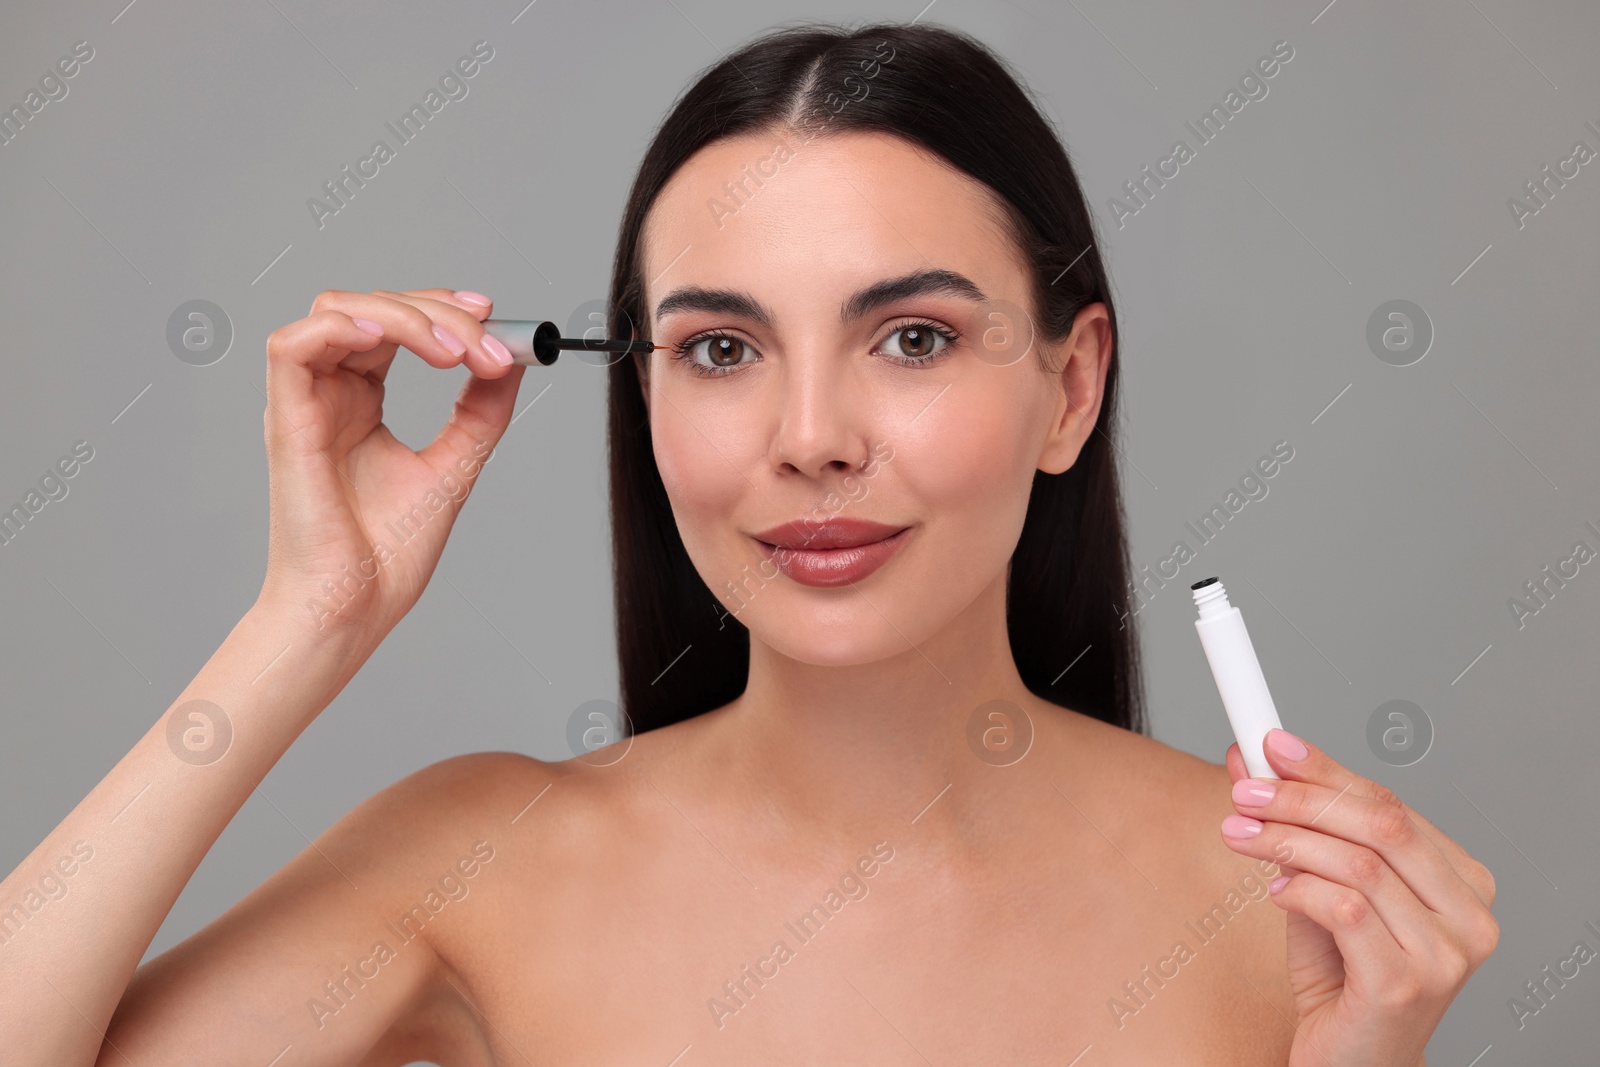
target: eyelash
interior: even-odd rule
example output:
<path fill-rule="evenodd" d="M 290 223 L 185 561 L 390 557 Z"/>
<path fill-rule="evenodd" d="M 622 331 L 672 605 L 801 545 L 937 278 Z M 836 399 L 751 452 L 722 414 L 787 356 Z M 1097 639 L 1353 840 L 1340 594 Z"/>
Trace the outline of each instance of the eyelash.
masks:
<path fill-rule="evenodd" d="M 722 376 L 733 372 L 745 364 L 737 364 L 724 367 L 708 367 L 691 358 L 690 351 L 704 341 L 722 339 L 738 340 L 748 345 L 743 339 L 721 330 L 709 330 L 693 336 L 673 346 L 672 360 L 685 363 L 691 372 L 703 377 Z M 925 367 L 941 359 L 961 337 L 960 333 L 927 320 L 917 320 L 900 323 L 890 330 L 888 336 L 912 328 L 925 329 L 945 339 L 945 345 L 929 356 L 920 357 L 886 354 L 889 359 L 904 366 Z"/>

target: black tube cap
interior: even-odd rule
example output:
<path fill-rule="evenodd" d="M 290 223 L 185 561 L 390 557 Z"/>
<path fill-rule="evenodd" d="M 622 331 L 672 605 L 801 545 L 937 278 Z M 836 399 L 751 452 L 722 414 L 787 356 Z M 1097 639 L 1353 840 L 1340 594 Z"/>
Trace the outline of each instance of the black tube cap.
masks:
<path fill-rule="evenodd" d="M 552 321 L 542 321 L 535 331 L 532 340 L 532 348 L 535 356 L 542 365 L 550 365 L 556 361 L 561 351 L 558 345 L 561 330 Z"/>
<path fill-rule="evenodd" d="M 1202 580 L 1195 583 L 1191 586 L 1191 590 L 1197 590 L 1203 587 L 1218 582 L 1218 577 L 1214 576 Z"/>

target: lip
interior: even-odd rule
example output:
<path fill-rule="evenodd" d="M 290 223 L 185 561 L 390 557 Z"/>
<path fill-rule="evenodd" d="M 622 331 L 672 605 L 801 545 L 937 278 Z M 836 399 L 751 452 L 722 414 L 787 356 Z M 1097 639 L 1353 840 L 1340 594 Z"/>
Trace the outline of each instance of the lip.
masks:
<path fill-rule="evenodd" d="M 842 586 L 862 580 L 882 566 L 906 541 L 910 528 L 856 519 L 834 519 L 818 524 L 799 519 L 752 535 L 761 550 L 786 576 L 801 584 L 818 587 Z"/>

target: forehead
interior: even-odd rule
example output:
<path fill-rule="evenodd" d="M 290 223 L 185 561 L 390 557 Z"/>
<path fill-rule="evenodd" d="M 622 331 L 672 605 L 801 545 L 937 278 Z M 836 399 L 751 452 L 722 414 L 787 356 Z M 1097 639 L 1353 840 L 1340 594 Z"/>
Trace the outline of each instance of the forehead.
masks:
<path fill-rule="evenodd" d="M 873 282 L 921 269 L 948 269 L 970 277 L 988 293 L 1016 292 L 1026 273 L 1007 229 L 997 195 L 934 155 L 890 134 L 854 131 L 804 140 L 806 135 L 771 130 L 715 142 L 698 151 L 671 177 L 646 218 L 641 244 L 646 314 L 654 325 L 655 308 L 665 292 L 686 285 L 745 290 L 756 296 L 782 318 L 837 310 L 843 296 Z"/>

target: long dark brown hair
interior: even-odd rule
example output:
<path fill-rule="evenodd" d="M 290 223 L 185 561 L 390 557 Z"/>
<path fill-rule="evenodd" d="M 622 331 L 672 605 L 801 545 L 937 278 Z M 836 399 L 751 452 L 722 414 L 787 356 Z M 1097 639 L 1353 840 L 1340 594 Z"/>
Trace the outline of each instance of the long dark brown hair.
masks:
<path fill-rule="evenodd" d="M 612 336 L 648 335 L 639 240 L 648 211 L 675 170 L 709 142 L 755 131 L 787 128 L 804 138 L 849 130 L 890 133 L 929 150 L 998 193 L 1018 247 L 1030 265 L 1037 337 L 1045 343 L 1064 341 L 1079 310 L 1097 300 L 1108 308 L 1113 346 L 1098 423 L 1071 468 L 1057 475 L 1036 471 L 1025 521 L 1011 561 L 1006 609 L 1010 648 L 1026 688 L 1043 699 L 1140 733 L 1146 731 L 1136 638 L 1126 606 L 1130 570 L 1115 457 L 1115 413 L 1120 355 L 1114 304 L 1089 210 L 1066 150 L 1017 77 L 985 45 L 965 34 L 935 25 L 876 23 L 855 30 L 809 22 L 769 32 L 707 69 L 675 103 L 644 154 L 625 208 L 614 262 L 608 323 Z M 634 732 L 644 732 L 712 709 L 739 697 L 748 682 L 749 633 L 703 582 L 682 544 L 656 463 L 638 364 L 625 357 L 609 367 L 609 460 L 615 608 L 623 710 Z"/>

